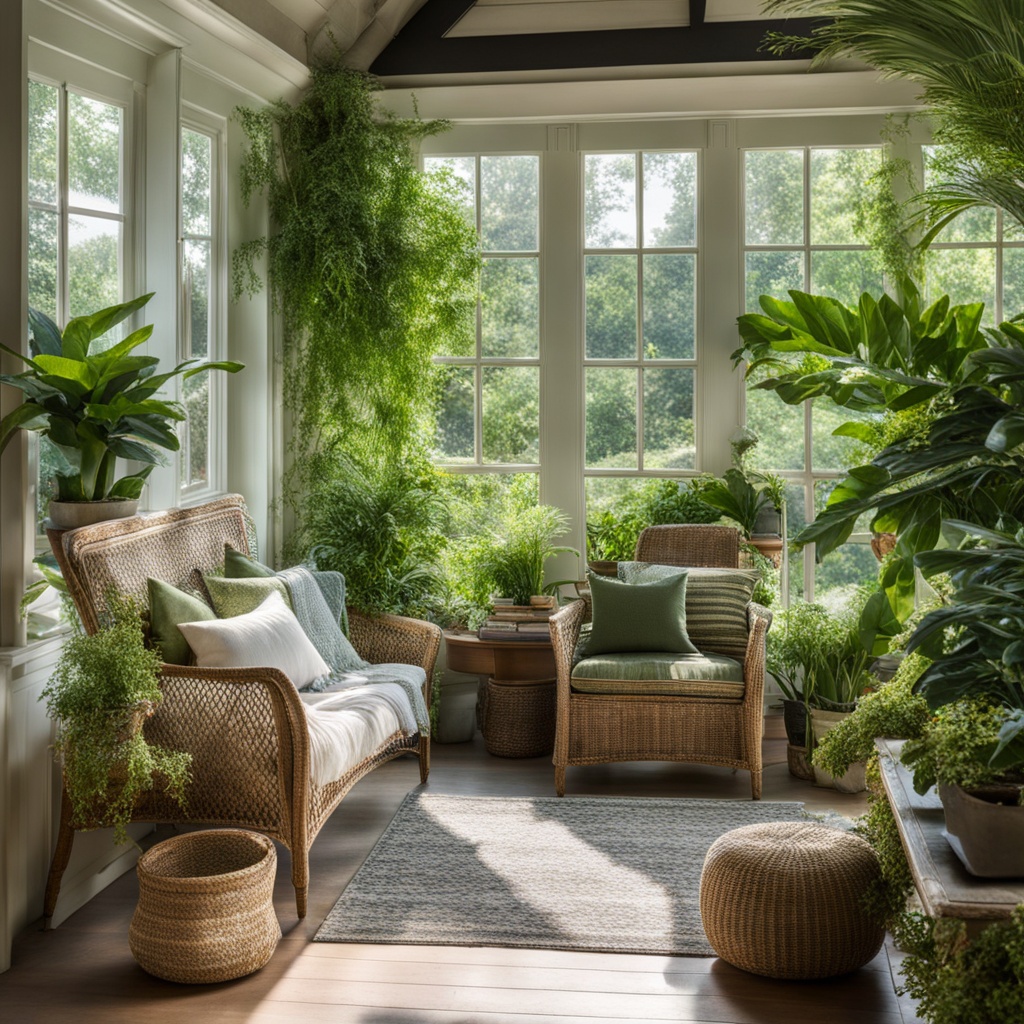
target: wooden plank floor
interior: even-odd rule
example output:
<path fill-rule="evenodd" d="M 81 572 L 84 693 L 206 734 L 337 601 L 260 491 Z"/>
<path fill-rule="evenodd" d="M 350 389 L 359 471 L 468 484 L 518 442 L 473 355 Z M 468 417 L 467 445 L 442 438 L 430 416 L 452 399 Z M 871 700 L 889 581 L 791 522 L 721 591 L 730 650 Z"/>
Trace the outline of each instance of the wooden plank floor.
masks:
<path fill-rule="evenodd" d="M 867 967 L 846 977 L 817 983 L 780 982 L 748 975 L 716 959 L 435 946 L 395 946 L 311 943 L 313 934 L 418 777 L 414 759 L 390 762 L 359 783 L 335 813 L 312 848 L 309 916 L 296 920 L 286 851 L 280 849 L 275 905 L 285 935 L 268 967 L 250 978 L 214 986 L 181 986 L 152 979 L 135 964 L 127 945 L 127 928 L 138 896 L 134 871 L 122 877 L 54 931 L 42 932 L 37 924 L 16 939 L 11 970 L 0 977 L 0 1020 L 10 1024 L 64 1022 L 79 1024 L 314 1024 L 606 1024 L 610 1022 L 673 1021 L 691 1024 L 910 1024 L 917 1019 L 908 1001 L 895 996 L 891 965 L 897 955 L 887 946 Z M 568 800 L 573 794 L 749 798 L 747 773 L 696 766 L 630 763 L 568 770 Z M 504 760 L 488 756 L 478 735 L 472 743 L 435 747 L 429 788 L 432 792 L 491 795 L 554 795 L 550 759 Z M 851 817 L 862 812 L 865 800 L 815 788 L 788 775 L 783 740 L 765 740 L 764 799 L 802 800 L 812 809 L 834 809 Z"/>

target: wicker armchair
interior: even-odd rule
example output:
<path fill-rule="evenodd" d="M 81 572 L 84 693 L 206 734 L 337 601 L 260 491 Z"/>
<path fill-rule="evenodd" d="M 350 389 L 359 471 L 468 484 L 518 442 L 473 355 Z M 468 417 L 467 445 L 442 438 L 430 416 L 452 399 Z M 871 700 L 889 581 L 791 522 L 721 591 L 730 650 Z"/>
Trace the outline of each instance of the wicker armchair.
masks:
<path fill-rule="evenodd" d="M 620 692 L 577 692 L 571 678 L 577 644 L 586 613 L 584 601 L 574 602 L 551 618 L 551 634 L 557 673 L 556 735 L 553 759 L 557 795 L 564 796 L 566 767 L 612 762 L 649 760 L 697 763 L 749 770 L 752 799 L 760 799 L 762 784 L 763 699 L 766 651 L 765 640 L 772 613 L 753 602 L 747 605 L 748 636 L 743 666 L 743 691 L 741 697 L 658 695 L 639 693 L 624 680 Z M 674 525 L 649 527 L 640 534 L 635 560 L 667 565 L 734 568 L 738 565 L 738 532 L 732 527 Z"/>
<path fill-rule="evenodd" d="M 339 779 L 321 787 L 310 780 L 310 751 L 305 712 L 294 685 L 277 669 L 217 669 L 164 665 L 160 676 L 165 699 L 145 727 L 147 739 L 166 748 L 186 750 L 194 757 L 186 811 L 154 790 L 137 808 L 133 820 L 158 823 L 192 823 L 253 829 L 280 841 L 290 850 L 298 916 L 305 917 L 308 887 L 308 850 L 322 826 L 349 789 L 373 768 L 403 754 L 418 756 L 421 783 L 429 773 L 429 736 L 396 732 L 379 749 Z M 250 521 L 240 496 L 229 496 L 204 505 L 103 523 L 66 532 L 50 531 L 50 541 L 87 632 L 97 631 L 106 595 L 113 590 L 146 605 L 148 577 L 157 577 L 179 587 L 201 587 L 203 575 L 223 563 L 224 543 L 250 554 Z M 432 624 L 393 615 L 370 619 L 350 610 L 350 638 L 362 657 L 373 663 L 400 662 L 419 665 L 426 671 L 426 701 L 442 632 Z M 69 802 L 64 796 L 57 842 L 44 899 L 44 919 L 52 918 L 76 829 L 95 827 L 95 822 L 72 821 Z"/>

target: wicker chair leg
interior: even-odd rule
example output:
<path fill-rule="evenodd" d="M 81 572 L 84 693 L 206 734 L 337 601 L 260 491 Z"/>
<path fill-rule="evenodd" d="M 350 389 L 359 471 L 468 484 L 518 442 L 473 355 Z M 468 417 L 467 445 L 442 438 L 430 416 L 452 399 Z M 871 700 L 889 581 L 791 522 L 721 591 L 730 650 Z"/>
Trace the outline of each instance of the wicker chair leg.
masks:
<path fill-rule="evenodd" d="M 292 849 L 292 881 L 294 886 L 297 915 L 300 920 L 306 917 L 309 875 L 308 848 L 303 842 L 301 850 Z"/>
<path fill-rule="evenodd" d="M 430 741 L 428 737 L 421 737 L 419 744 L 419 750 L 418 755 L 420 780 L 421 784 L 426 784 L 429 775 L 430 767 Z"/>
<path fill-rule="evenodd" d="M 44 897 L 43 920 L 44 930 L 49 930 L 61 887 L 62 877 L 68 865 L 71 855 L 75 831 L 72 825 L 72 811 L 70 801 L 66 792 L 62 790 L 61 808 L 57 842 L 51 863 Z"/>
<path fill-rule="evenodd" d="M 751 770 L 751 798 L 756 801 L 761 799 L 762 783 L 762 770 Z"/>
<path fill-rule="evenodd" d="M 555 780 L 556 796 L 563 797 L 565 793 L 565 775 L 566 771 L 565 766 L 561 766 L 555 765 Z"/>

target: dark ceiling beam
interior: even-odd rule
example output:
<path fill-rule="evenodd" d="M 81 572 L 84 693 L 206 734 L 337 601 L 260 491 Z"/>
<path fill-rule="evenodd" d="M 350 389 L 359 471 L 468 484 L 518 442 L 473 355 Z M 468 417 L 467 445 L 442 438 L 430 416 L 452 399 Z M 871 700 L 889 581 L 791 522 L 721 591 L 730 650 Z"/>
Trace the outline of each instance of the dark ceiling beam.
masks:
<path fill-rule="evenodd" d="M 418 75 L 546 70 L 578 68 L 737 62 L 780 59 L 762 49 L 767 32 L 774 30 L 791 35 L 807 35 L 816 22 L 808 19 L 707 23 L 704 19 L 705 0 L 691 0 L 692 25 L 683 27 L 445 38 L 445 34 L 473 5 L 473 0 L 429 0 L 374 61 L 369 71 L 378 76 Z M 790 53 L 785 60 L 811 56 L 810 51 Z"/>

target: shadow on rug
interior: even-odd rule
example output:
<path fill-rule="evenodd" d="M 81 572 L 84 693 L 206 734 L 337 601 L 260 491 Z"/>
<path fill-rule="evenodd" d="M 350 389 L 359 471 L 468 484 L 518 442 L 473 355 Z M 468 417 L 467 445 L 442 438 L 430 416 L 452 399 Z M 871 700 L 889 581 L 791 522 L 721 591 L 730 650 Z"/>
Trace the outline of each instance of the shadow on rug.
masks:
<path fill-rule="evenodd" d="M 689 956 L 714 956 L 703 932 L 699 910 L 699 881 L 705 853 L 715 838 L 734 828 L 753 823 L 806 820 L 801 803 L 634 798 L 500 798 L 451 796 L 414 792 L 409 795 L 316 934 L 314 941 L 520 947 Z M 848 827 L 850 822 L 836 816 L 831 823 Z"/>

